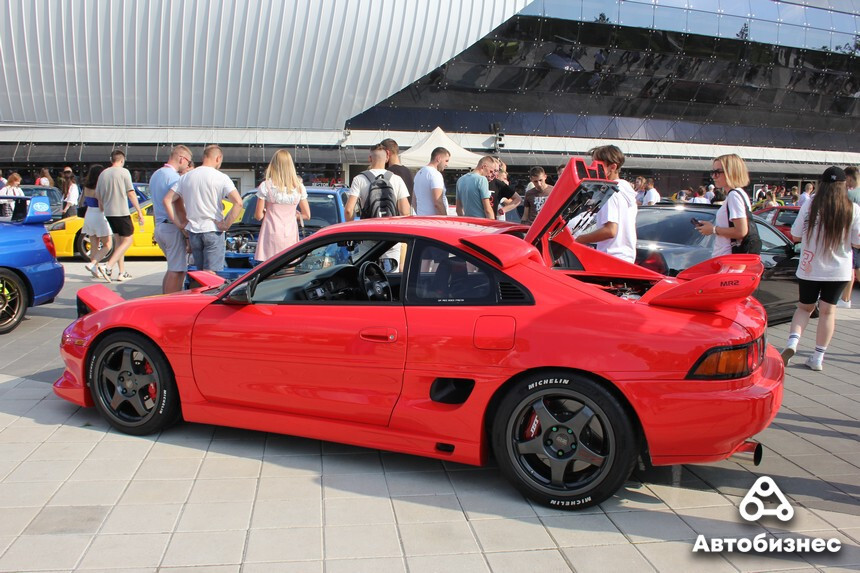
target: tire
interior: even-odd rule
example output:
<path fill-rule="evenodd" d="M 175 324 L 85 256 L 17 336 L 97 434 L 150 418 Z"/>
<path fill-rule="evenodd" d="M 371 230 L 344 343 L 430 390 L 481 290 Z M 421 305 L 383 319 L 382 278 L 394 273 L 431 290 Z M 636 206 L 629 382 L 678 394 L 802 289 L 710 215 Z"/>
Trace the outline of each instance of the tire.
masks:
<path fill-rule="evenodd" d="M 78 232 L 75 239 L 74 246 L 76 257 L 87 262 L 91 261 L 90 260 L 91 244 L 88 236 L 84 235 L 82 232 Z M 103 257 L 100 262 L 107 260 L 113 252 L 113 246 Z"/>
<path fill-rule="evenodd" d="M 492 423 L 492 447 L 501 471 L 524 496 L 543 505 L 555 508 L 578 509 L 599 504 L 614 494 L 630 475 L 636 461 L 639 443 L 629 416 L 617 399 L 600 384 L 579 375 L 559 371 L 530 376 L 516 383 L 503 398 Z"/>
<path fill-rule="evenodd" d="M 104 418 L 115 428 L 125 433 L 135 435 L 146 435 L 166 429 L 177 421 L 181 415 L 180 399 L 172 371 L 165 357 L 158 347 L 140 334 L 128 332 L 117 332 L 107 336 L 97 344 L 89 358 L 87 378 L 96 407 Z"/>
<path fill-rule="evenodd" d="M 27 286 L 17 274 L 7 269 L 0 269 L 0 334 L 5 334 L 15 329 L 24 318 L 29 302 L 29 291 Z"/>

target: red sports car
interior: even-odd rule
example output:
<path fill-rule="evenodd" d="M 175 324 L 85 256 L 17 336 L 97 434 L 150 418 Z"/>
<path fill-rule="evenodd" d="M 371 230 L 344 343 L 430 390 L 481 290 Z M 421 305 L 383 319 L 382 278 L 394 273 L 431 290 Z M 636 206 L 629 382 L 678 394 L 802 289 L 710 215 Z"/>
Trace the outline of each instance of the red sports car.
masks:
<path fill-rule="evenodd" d="M 771 207 L 756 211 L 754 215 L 773 225 L 789 239 L 796 243 L 799 242 L 792 237 L 790 230 L 799 213 L 800 207 L 794 206 L 779 206 L 777 207 Z"/>
<path fill-rule="evenodd" d="M 752 296 L 762 270 L 758 256 L 734 255 L 706 261 L 671 279 L 575 243 L 566 222 L 577 216 L 584 224 L 617 189 L 613 182 L 597 178 L 603 167 L 573 160 L 531 228 L 495 221 L 447 217 L 375 219 L 329 226 L 231 283 L 207 273 L 194 274 L 203 287 L 177 294 L 125 301 L 101 284 L 78 291 L 79 318 L 64 331 L 60 348 L 67 368 L 55 385 L 56 394 L 82 406 L 95 406 L 116 429 L 133 434 L 155 433 L 180 419 L 321 439 L 481 465 L 493 452 L 502 472 L 529 498 L 554 507 L 579 508 L 601 503 L 621 487 L 639 456 L 655 465 L 712 462 L 740 453 L 749 458 L 760 456 L 761 446 L 748 440 L 773 420 L 782 399 L 783 364 L 778 353 L 765 343 L 766 315 Z M 553 267 L 563 257 L 565 269 Z"/>

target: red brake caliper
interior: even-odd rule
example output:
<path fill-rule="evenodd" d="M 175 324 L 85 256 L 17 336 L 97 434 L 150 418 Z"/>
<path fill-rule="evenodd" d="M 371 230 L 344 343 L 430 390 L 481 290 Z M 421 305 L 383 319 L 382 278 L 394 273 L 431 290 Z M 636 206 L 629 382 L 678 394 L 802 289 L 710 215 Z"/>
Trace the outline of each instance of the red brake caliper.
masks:
<path fill-rule="evenodd" d="M 155 402 L 157 398 L 157 389 L 156 384 L 153 382 L 148 385 L 148 390 L 150 397 Z M 154 373 L 148 361 L 144 365 L 144 373 L 148 375 Z"/>
<path fill-rule="evenodd" d="M 524 436 L 525 440 L 530 440 L 535 438 L 538 434 L 540 430 L 540 423 L 536 413 L 534 409 L 530 415 L 528 423 L 525 429 Z"/>

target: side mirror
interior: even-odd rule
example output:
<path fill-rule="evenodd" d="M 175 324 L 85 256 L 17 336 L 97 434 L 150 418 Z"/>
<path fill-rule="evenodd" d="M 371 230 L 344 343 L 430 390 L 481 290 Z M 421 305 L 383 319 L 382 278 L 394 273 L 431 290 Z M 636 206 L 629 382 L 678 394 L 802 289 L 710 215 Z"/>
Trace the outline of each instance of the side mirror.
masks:
<path fill-rule="evenodd" d="M 248 284 L 246 283 L 232 290 L 227 297 L 223 298 L 225 303 L 235 305 L 247 305 L 251 303 Z"/>
<path fill-rule="evenodd" d="M 792 247 L 792 254 L 797 254 L 799 255 L 802 251 L 802 243 L 795 243 Z"/>

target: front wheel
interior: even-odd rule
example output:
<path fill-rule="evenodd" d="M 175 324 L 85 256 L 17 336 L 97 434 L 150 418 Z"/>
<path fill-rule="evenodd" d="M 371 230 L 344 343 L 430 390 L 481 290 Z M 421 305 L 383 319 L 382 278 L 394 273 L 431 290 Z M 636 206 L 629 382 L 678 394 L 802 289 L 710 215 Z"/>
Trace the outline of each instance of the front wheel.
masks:
<path fill-rule="evenodd" d="M 527 377 L 512 387 L 501 403 L 492 425 L 492 445 L 500 470 L 526 497 L 549 507 L 575 509 L 596 505 L 613 495 L 630 475 L 638 453 L 638 441 L 628 414 L 616 398 L 601 385 L 587 378 L 564 372 L 556 372 Z"/>
<path fill-rule="evenodd" d="M 75 253 L 78 258 L 88 262 L 91 260 L 92 244 L 89 237 L 80 232 L 76 236 L 74 246 L 75 244 Z M 113 246 L 102 258 L 100 262 L 107 260 L 113 252 Z M 101 246 L 101 242 L 95 246 Z"/>
<path fill-rule="evenodd" d="M 145 435 L 166 429 L 180 418 L 180 399 L 171 368 L 159 348 L 146 338 L 136 333 L 118 332 L 106 336 L 94 349 L 89 363 L 88 380 L 96 407 L 104 418 L 114 427 L 123 432 L 135 435 Z"/>
<path fill-rule="evenodd" d="M 19 276 L 13 272 L 5 269 L 0 269 L 0 335 L 13 331 L 23 319 L 25 315 L 29 300 L 29 293 L 27 287 Z"/>

